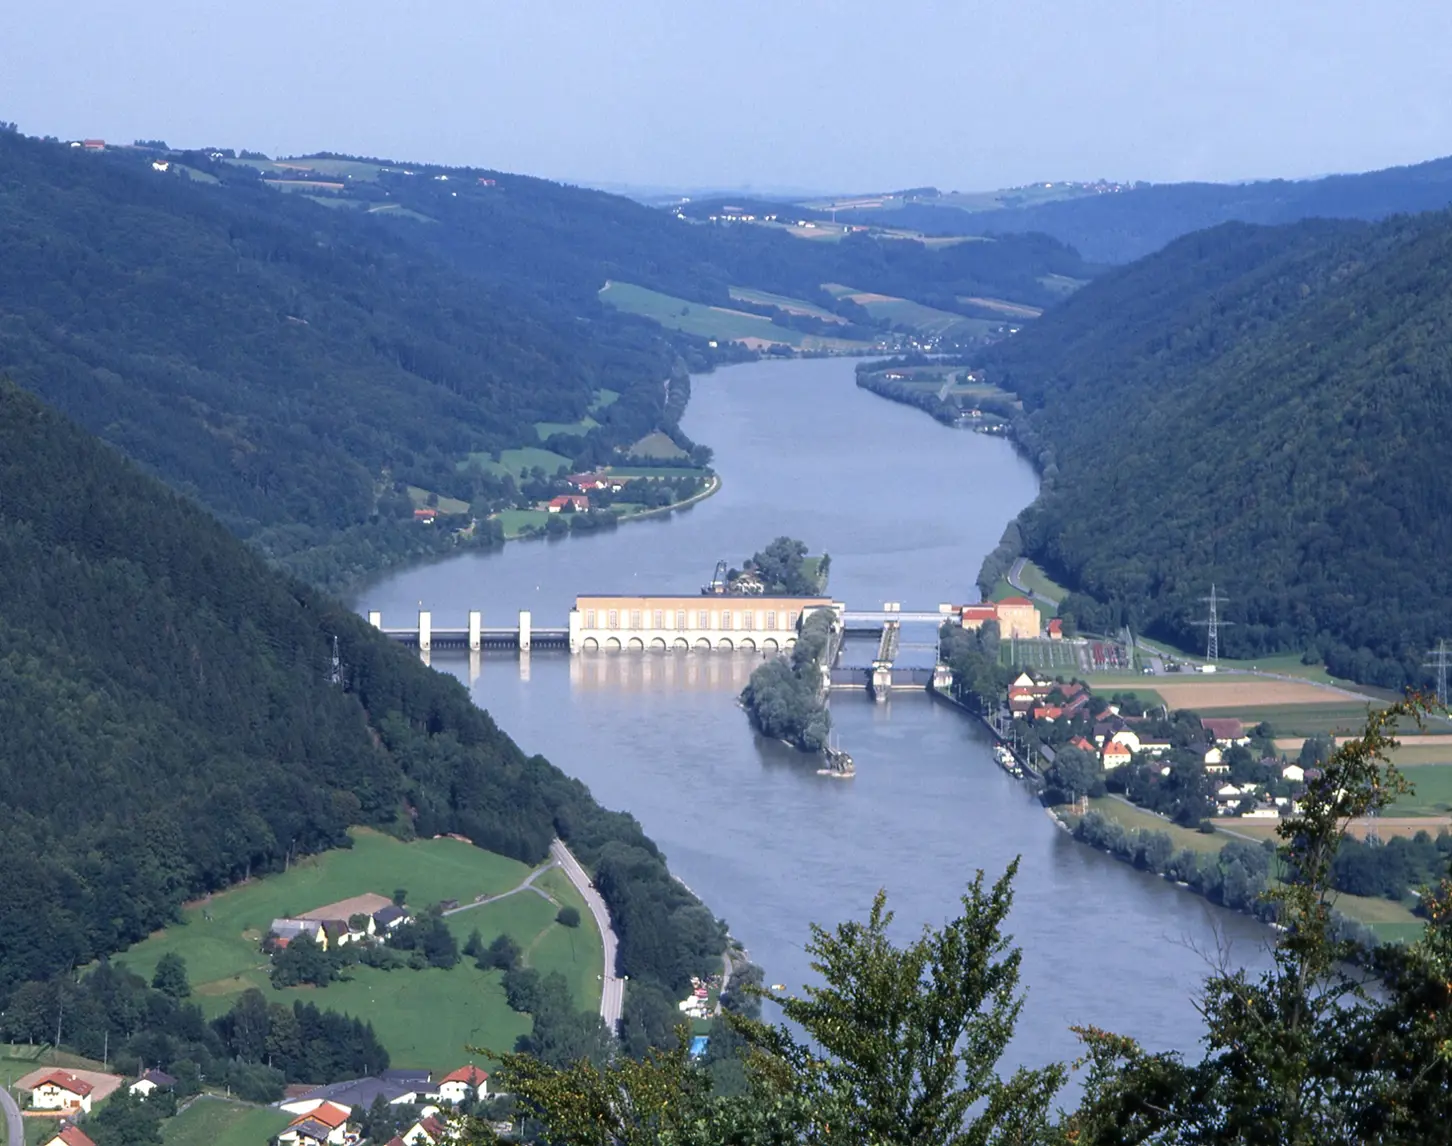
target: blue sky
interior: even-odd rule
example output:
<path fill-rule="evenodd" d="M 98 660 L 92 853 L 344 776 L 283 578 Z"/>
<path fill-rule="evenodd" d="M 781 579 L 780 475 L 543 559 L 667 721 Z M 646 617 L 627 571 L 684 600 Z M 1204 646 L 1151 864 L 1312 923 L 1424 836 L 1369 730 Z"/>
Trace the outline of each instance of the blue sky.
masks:
<path fill-rule="evenodd" d="M 1064 178 L 1218 180 L 1370 169 L 1452 153 L 1452 4 L 1403 0 L 830 0 L 672 0 L 129 0 L 9 0 L 0 7 L 0 115 L 30 133 L 256 148 L 274 154 L 330 150 L 483 165 L 581 182 L 646 185 L 867 190 L 927 184 L 966 190 Z"/>

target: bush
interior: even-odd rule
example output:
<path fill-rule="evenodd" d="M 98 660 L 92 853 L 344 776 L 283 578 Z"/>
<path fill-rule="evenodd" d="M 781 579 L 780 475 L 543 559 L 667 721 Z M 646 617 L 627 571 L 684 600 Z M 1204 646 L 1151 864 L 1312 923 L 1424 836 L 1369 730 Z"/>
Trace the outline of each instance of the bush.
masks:
<path fill-rule="evenodd" d="M 569 928 L 577 928 L 581 922 L 580 912 L 573 906 L 566 905 L 559 910 L 555 920 L 562 925 Z"/>

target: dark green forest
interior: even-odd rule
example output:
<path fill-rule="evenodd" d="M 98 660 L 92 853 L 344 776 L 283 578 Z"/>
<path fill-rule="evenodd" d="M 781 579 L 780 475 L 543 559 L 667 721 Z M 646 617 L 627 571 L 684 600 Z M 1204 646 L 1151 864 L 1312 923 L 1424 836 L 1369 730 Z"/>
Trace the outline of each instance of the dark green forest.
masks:
<path fill-rule="evenodd" d="M 487 506 L 508 501 L 512 487 L 464 459 L 538 442 L 534 422 L 581 420 L 602 387 L 622 394 L 594 414 L 602 426 L 567 443 L 566 455 L 589 463 L 678 418 L 688 387 L 667 411 L 662 382 L 685 369 L 654 328 L 588 310 L 577 312 L 458 271 L 380 224 L 269 189 L 247 171 L 221 186 L 153 170 L 149 151 L 90 154 L 0 131 L 0 370 L 219 515 L 232 530 L 317 583 L 340 583 L 383 565 L 447 547 L 446 531 L 415 528 L 406 500 L 391 496 L 401 482 Z"/>
<path fill-rule="evenodd" d="M 1061 606 L 1086 629 L 1109 632 L 1123 623 L 1191 648 L 1203 642 L 1203 602 L 1213 581 L 1228 598 L 1219 651 L 1235 658 L 1299 650 L 1343 676 L 1392 688 L 1422 679 L 1426 650 L 1445 635 L 1452 610 L 1452 473 L 1439 464 L 1443 431 L 1452 425 L 1452 217 L 1443 213 L 1371 223 L 1313 221 L 1276 229 L 1231 224 L 1181 239 L 1159 254 L 1104 277 L 981 359 L 990 379 L 1020 394 L 1026 412 L 1015 430 L 1044 473 L 1043 494 L 1017 521 L 1018 546 L 1078 591 Z"/>
<path fill-rule="evenodd" d="M 135 942 L 176 916 L 181 902 L 247 877 L 283 869 L 286 857 L 348 844 L 347 827 L 367 823 L 405 838 L 451 832 L 526 863 L 540 862 L 557 834 L 594 870 L 620 938 L 619 964 L 632 980 L 624 1027 L 635 1043 L 666 1038 L 690 975 L 719 963 L 724 927 L 668 873 L 662 856 L 631 817 L 600 809 L 585 787 L 537 756 L 526 758 L 456 680 L 433 672 L 336 601 L 275 571 L 213 519 L 14 385 L 0 386 L 0 725 L 0 871 L 0 1011 L 21 983 L 50 981 Z"/>

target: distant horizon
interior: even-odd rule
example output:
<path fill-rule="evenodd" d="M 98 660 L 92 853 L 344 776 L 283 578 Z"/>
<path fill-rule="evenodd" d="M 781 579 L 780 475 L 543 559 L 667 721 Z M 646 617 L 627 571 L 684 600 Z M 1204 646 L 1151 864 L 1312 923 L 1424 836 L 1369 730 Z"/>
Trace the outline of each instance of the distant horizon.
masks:
<path fill-rule="evenodd" d="M 861 195 L 890 194 L 910 189 L 931 187 L 943 194 L 979 194 L 1018 189 L 1044 183 L 1092 184 L 1101 181 L 1128 185 L 1167 186 L 1190 183 L 1231 186 L 1280 181 L 1303 183 L 1340 176 L 1348 176 L 1421 165 L 1452 157 L 1452 150 L 1381 167 L 1329 170 L 1303 175 L 1265 174 L 1239 178 L 1162 180 L 1112 176 L 1033 178 L 1018 183 L 993 186 L 951 187 L 932 182 L 896 182 L 881 186 L 817 187 L 758 185 L 753 181 L 699 185 L 563 177 L 538 171 L 508 169 L 481 162 L 444 161 L 420 155 L 390 156 L 367 148 L 353 152 L 325 146 L 293 151 L 271 151 L 256 145 L 227 142 L 179 143 L 158 134 L 139 133 L 126 140 L 88 134 L 71 136 L 28 130 L 24 123 L 15 124 L 22 135 L 70 142 L 85 139 L 102 139 L 110 146 L 133 146 L 147 139 L 161 140 L 173 151 L 200 151 L 212 148 L 254 152 L 268 156 L 270 161 L 301 160 L 326 154 L 393 164 L 490 170 L 504 174 L 535 178 L 631 198 L 708 197 L 735 194 L 754 199 L 783 198 L 793 200 Z"/>
<path fill-rule="evenodd" d="M 102 0 L 75 0 L 65 5 L 0 5 L 0 116 L 36 134 L 242 143 L 273 156 L 317 151 L 422 156 L 434 163 L 528 173 L 577 185 L 643 188 L 883 189 L 918 186 L 991 190 L 1053 179 L 1231 183 L 1383 169 L 1452 153 L 1452 73 L 1442 57 L 1452 38 L 1452 8 L 1414 0 L 1287 0 L 1275 5 L 1236 0 L 1214 5 L 1168 5 L 1152 0 L 1032 0 L 997 6 L 902 0 L 889 11 L 868 0 L 782 5 L 766 0 L 740 0 L 725 12 L 652 0 L 576 5 L 437 0 L 405 7 L 379 0 L 258 0 L 244 6 L 164 0 L 121 8 Z"/>

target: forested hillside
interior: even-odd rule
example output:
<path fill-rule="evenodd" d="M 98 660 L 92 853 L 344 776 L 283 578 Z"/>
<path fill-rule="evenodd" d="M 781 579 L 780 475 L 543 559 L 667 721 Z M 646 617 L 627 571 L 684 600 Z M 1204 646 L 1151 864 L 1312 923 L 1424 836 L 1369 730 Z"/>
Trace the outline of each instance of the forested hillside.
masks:
<path fill-rule="evenodd" d="M 689 974 L 719 962 L 724 932 L 703 906 L 670 877 L 655 847 L 629 816 L 604 812 L 583 788 L 540 757 L 526 757 L 451 678 L 432 672 L 333 600 L 281 575 L 204 513 L 16 387 L 0 384 L 0 727 L 0 1003 L 21 983 L 48 979 L 135 942 L 166 921 L 191 897 L 284 867 L 285 857 L 347 844 L 346 827 L 365 823 L 406 837 L 458 832 L 484 847 L 530 863 L 544 859 L 552 836 L 560 834 L 595 871 L 620 933 L 620 967 L 632 977 L 625 1024 L 634 1040 L 666 1038 Z"/>
<path fill-rule="evenodd" d="M 409 501 L 393 496 L 402 482 L 472 503 L 498 501 L 508 480 L 482 462 L 506 448 L 539 444 L 535 423 L 581 421 L 604 388 L 622 396 L 594 413 L 593 453 L 629 443 L 679 414 L 664 409 L 664 380 L 679 368 L 677 354 L 650 326 L 609 316 L 600 306 L 568 311 L 522 293 L 493 288 L 400 240 L 383 224 L 274 191 L 251 175 L 220 185 L 157 169 L 145 151 L 91 154 L 0 131 L 0 369 L 177 487 L 199 498 L 239 534 L 324 583 L 438 547 L 441 532 L 413 528 Z"/>
<path fill-rule="evenodd" d="M 1395 214 L 1442 209 L 1452 202 L 1452 157 L 1410 166 L 1310 180 L 1269 180 L 1240 184 L 1187 183 L 1135 186 L 1116 192 L 998 210 L 970 212 L 913 202 L 898 210 L 854 213 L 849 218 L 923 230 L 931 234 L 997 234 L 1039 232 L 1074 247 L 1088 260 L 1101 263 L 1125 263 L 1152 253 L 1179 236 L 1232 220 L 1275 225 L 1316 217 L 1379 220 Z"/>
<path fill-rule="evenodd" d="M 1231 598 L 1220 640 L 1221 654 L 1250 657 L 1281 650 L 1310 650 L 1338 674 L 1391 687 L 1422 678 L 1426 649 L 1448 634 L 1452 606 L 1452 473 L 1440 464 L 1441 442 L 1452 427 L 1452 218 L 1444 212 L 1378 224 L 1310 222 L 1276 230 L 1233 224 L 1180 239 L 1160 254 L 1105 277 L 983 357 L 989 377 L 1023 396 L 1020 438 L 1045 469 L 1044 493 L 1020 518 L 1023 549 L 1093 599 L 1075 594 L 1063 607 L 1091 629 L 1123 623 L 1194 647 L 1211 582 Z"/>

